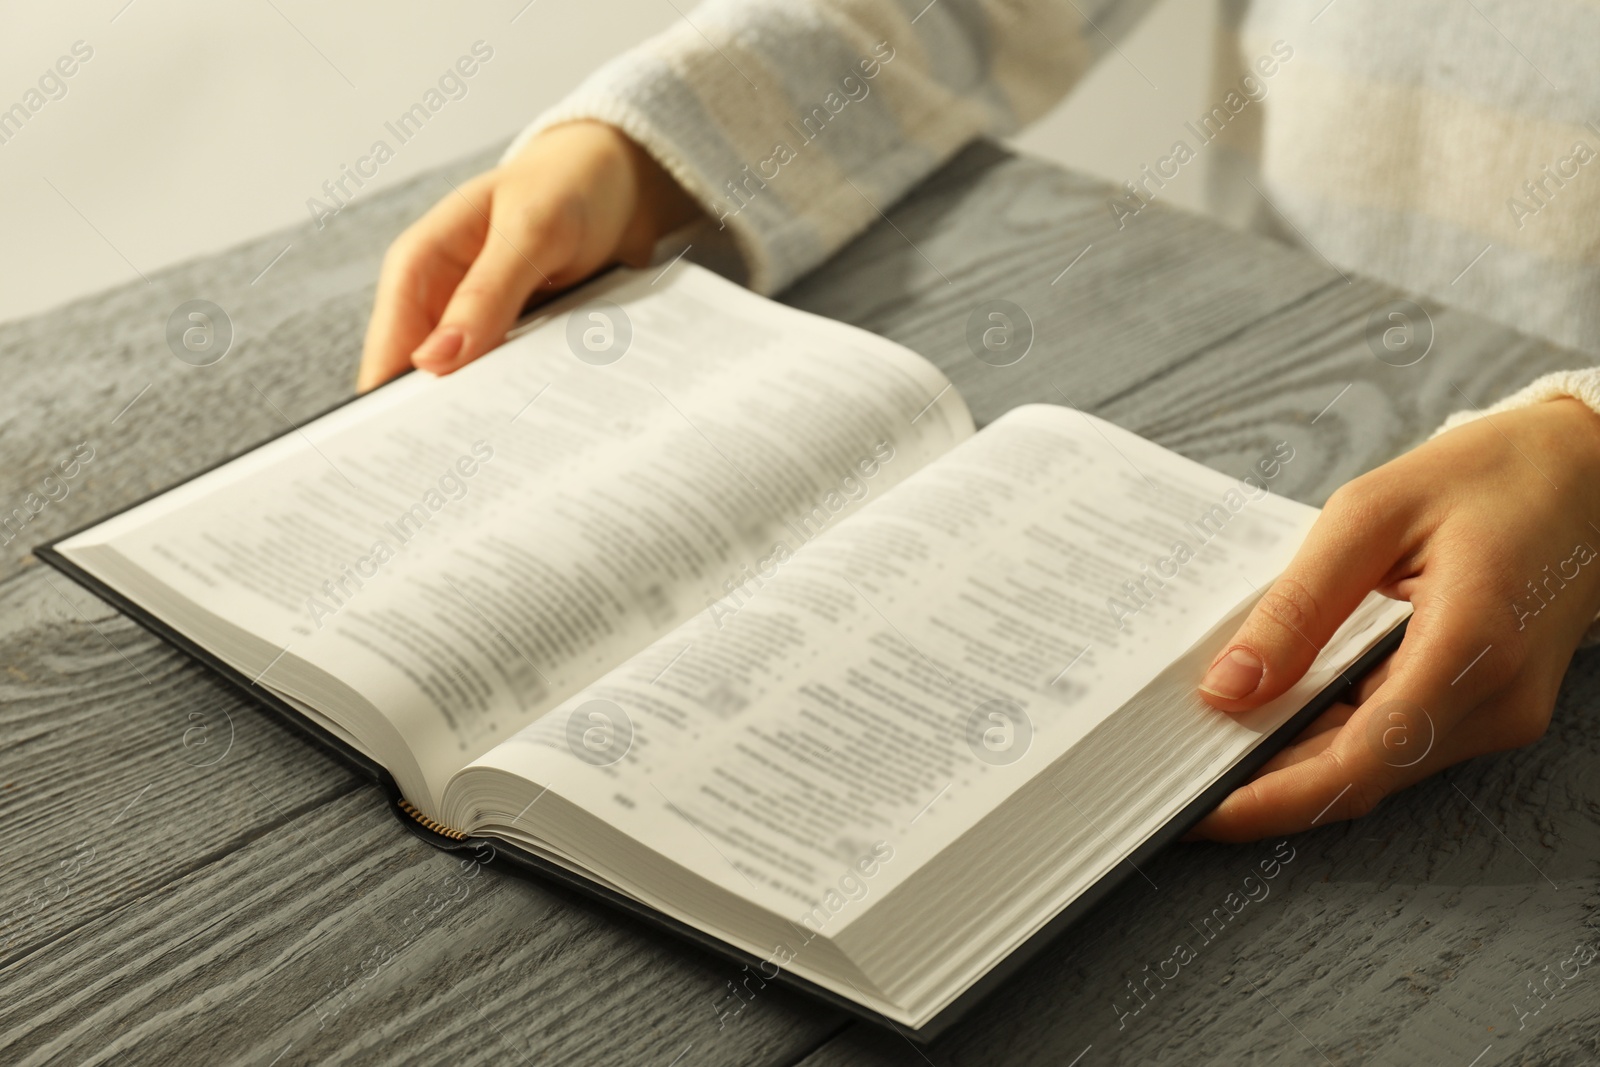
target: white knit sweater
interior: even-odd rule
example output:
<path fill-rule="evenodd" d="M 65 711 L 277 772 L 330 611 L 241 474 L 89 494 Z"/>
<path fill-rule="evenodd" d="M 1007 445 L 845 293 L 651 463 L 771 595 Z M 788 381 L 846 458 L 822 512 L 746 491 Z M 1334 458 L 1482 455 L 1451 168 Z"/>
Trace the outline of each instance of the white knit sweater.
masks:
<path fill-rule="evenodd" d="M 1189 159 L 1203 151 L 1212 155 L 1210 206 L 1220 216 L 1307 246 L 1334 263 L 1576 349 L 1586 367 L 1545 376 L 1489 408 L 1455 414 L 1439 432 L 1476 417 L 1562 395 L 1600 409 L 1600 192 L 1600 79 L 1594 76 L 1600 5 L 1582 0 L 1405 0 L 1224 0 L 1213 105 L 1185 126 L 1181 143 L 1107 200 L 1107 211 L 1127 226 Z M 1053 105 L 1152 5 L 1144 0 L 709 0 L 654 39 L 608 63 L 524 131 L 507 154 L 550 125 L 581 118 L 610 122 L 640 144 L 732 235 L 752 288 L 771 294 L 817 265 L 975 136 L 1009 134 Z"/>

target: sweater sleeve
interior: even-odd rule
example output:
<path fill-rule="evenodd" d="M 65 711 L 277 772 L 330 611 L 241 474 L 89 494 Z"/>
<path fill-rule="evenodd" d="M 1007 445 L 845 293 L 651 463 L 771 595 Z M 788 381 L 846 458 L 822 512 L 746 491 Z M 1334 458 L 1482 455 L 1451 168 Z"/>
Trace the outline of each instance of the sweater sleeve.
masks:
<path fill-rule="evenodd" d="M 1600 415 L 1600 366 L 1554 372 L 1538 378 L 1520 390 L 1486 408 L 1459 411 L 1451 415 L 1431 436 L 1436 436 L 1481 417 L 1500 413 L 1532 404 L 1567 397 L 1579 400 Z"/>
<path fill-rule="evenodd" d="M 505 153 L 510 156 L 545 128 L 589 118 L 614 125 L 646 149 L 730 236 L 746 271 L 745 283 L 761 293 L 776 292 L 832 254 L 975 136 L 1006 134 L 1049 109 L 1152 4 L 1152 0 L 712 0 L 690 11 L 670 29 L 603 66 L 520 134 Z"/>

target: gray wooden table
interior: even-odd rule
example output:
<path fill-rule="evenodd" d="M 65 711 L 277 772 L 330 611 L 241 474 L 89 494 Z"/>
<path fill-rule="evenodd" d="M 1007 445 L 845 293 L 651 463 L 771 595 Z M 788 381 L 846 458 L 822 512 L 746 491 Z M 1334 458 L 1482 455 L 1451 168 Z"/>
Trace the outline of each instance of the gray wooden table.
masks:
<path fill-rule="evenodd" d="M 247 1064 L 426 1062 L 790 1065 L 1216 1063 L 1440 1064 L 1581 1063 L 1600 1058 L 1600 965 L 1571 977 L 1573 946 L 1600 943 L 1600 655 L 1578 655 L 1545 740 L 1524 750 L 1472 761 L 1387 802 L 1369 818 L 1297 836 L 1286 872 L 1133 1017 L 1117 1018 L 1128 988 L 1234 888 L 1271 846 L 1176 846 L 937 1045 L 924 1051 L 770 986 L 749 1004 L 729 999 L 736 969 L 565 892 L 486 871 L 471 876 L 397 826 L 377 789 L 29 555 L 28 547 L 138 499 L 347 396 L 381 253 L 410 218 L 493 156 L 485 154 L 350 207 L 324 230 L 289 230 L 1 329 L 0 512 L 22 505 L 53 466 L 87 443 L 94 457 L 0 552 L 0 908 L 0 1061 Z M 1420 363 L 1378 359 L 1367 342 L 1369 318 L 1402 294 L 1340 273 L 1315 256 L 1157 207 L 1116 229 L 1102 184 L 977 144 L 783 299 L 901 340 L 942 366 L 985 423 L 1018 402 L 1064 400 L 1236 475 L 1281 439 L 1297 450 L 1276 487 L 1309 503 L 1414 443 L 1464 400 L 1483 404 L 1543 371 L 1587 361 L 1460 312 L 1426 306 L 1432 345 Z M 237 331 L 232 353 L 212 367 L 187 366 L 169 354 L 163 332 L 172 309 L 197 297 L 225 307 Z M 995 297 L 1023 307 L 1036 335 L 1027 358 L 1000 369 L 974 359 L 964 335 L 972 308 Z"/>

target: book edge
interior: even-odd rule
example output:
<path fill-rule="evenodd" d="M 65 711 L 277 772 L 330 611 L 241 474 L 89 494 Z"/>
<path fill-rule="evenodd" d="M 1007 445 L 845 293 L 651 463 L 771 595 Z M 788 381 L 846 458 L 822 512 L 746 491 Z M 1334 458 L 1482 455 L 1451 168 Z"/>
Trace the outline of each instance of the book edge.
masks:
<path fill-rule="evenodd" d="M 1370 670 L 1400 645 L 1410 621 L 1406 616 L 1276 730 L 1251 749 L 1168 822 L 1138 845 L 1113 871 L 1102 877 L 991 969 L 917 1029 L 904 1031 L 919 1044 L 928 1044 L 975 1009 L 1070 928 L 1084 919 L 1095 907 L 1135 874 L 1136 869 L 1154 859 L 1219 805 L 1233 791 L 1247 782 L 1253 775 Z"/>
<path fill-rule="evenodd" d="M 468 835 L 419 818 L 386 769 L 179 633 L 59 553 L 51 543 L 34 549 L 39 559 L 75 581 L 229 684 L 242 698 L 270 712 L 311 741 L 320 743 L 384 790 L 397 821 L 421 840 L 445 852 L 481 851 L 487 846 L 507 869 L 521 877 L 556 883 L 742 967 L 753 967 L 765 980 L 764 960 L 567 868 L 498 838 Z M 1099 880 L 919 1028 L 907 1026 L 786 970 L 767 980 L 792 989 L 856 1019 L 898 1032 L 919 1045 L 928 1045 L 965 1018 L 1132 876 L 1135 868 L 1153 859 L 1196 824 L 1401 642 L 1409 620 L 1405 618 L 1295 714 L 1224 773 L 1170 821 L 1140 844 L 1114 871 Z"/>

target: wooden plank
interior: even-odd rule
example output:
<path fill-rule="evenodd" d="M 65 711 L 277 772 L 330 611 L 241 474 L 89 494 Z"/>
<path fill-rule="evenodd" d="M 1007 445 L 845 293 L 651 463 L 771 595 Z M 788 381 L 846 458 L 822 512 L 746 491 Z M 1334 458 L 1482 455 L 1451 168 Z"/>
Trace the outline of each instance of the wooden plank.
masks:
<path fill-rule="evenodd" d="M 318 808 L 0 971 L 0 1048 L 7 1063 L 84 1062 L 320 1063 L 354 1062 L 751 1064 L 792 1062 L 840 1027 L 838 1018 L 771 986 L 746 1003 L 732 1000 L 727 984 L 741 977 L 736 969 L 574 896 L 503 875 L 433 849 L 399 828 L 378 791 L 370 786 Z M 292 804 L 295 795 L 279 783 L 263 783 L 278 804 Z"/>
<path fill-rule="evenodd" d="M 357 787 L 358 779 L 350 769 L 244 701 L 178 653 L 60 575 L 35 567 L 0 584 L 0 733 L 7 739 L 0 756 L 0 821 L 11 830 L 0 838 L 0 960 L 15 960 L 96 916 L 104 915 L 208 863 L 266 831 Z M 263 789 L 284 799 L 265 804 Z"/>
<path fill-rule="evenodd" d="M 982 426 L 1022 402 L 1070 402 L 1091 408 L 1271 314 L 1343 279 L 1330 266 L 1278 243 L 1185 213 L 1154 206 L 1120 232 L 1105 204 L 1110 190 L 1104 183 L 982 143 L 970 147 L 881 222 L 783 295 L 786 302 L 881 333 L 925 355 L 950 377 Z M 996 365 L 1005 355 L 981 357 L 969 338 L 969 325 L 997 298 L 1021 308 L 1032 328 L 1032 345 L 1015 364 Z"/>
<path fill-rule="evenodd" d="M 1430 350 L 1418 362 L 1396 366 L 1411 356 L 1377 357 L 1367 342 L 1368 322 L 1385 316 L 1404 295 L 1375 283 L 1359 280 L 1326 288 L 1094 409 L 1095 413 L 1225 472 L 1242 474 L 1275 441 L 1288 440 L 1297 453 L 1275 490 L 1312 504 L 1321 504 L 1336 487 L 1421 442 L 1454 411 L 1487 406 L 1547 371 L 1591 365 L 1590 358 L 1531 338 L 1463 311 L 1423 302 L 1421 325 L 1434 336 Z"/>
<path fill-rule="evenodd" d="M 1299 835 L 1267 898 L 1247 906 L 1208 940 L 1196 927 L 1273 852 L 1273 842 L 1250 846 L 1183 845 L 1168 851 L 1032 966 L 932 1049 L 919 1051 L 898 1035 L 855 1026 L 807 1059 L 804 1067 L 878 1064 L 1240 1062 L 1422 1063 L 1581 1062 L 1591 1058 L 1600 1004 L 1572 974 L 1575 945 L 1600 946 L 1600 880 L 1596 873 L 1600 764 L 1600 649 L 1580 653 L 1566 678 L 1548 736 L 1526 749 L 1472 760 L 1387 801 L 1368 818 Z M 1489 403 L 1544 371 L 1587 364 L 1586 359 L 1457 310 L 1426 306 L 1435 342 L 1424 358 L 1406 367 L 1377 357 L 1366 336 L 1375 312 L 1382 321 L 1400 293 L 1360 280 L 1325 288 L 1103 404 L 1096 413 L 1225 472 L 1242 474 L 1279 440 L 1296 448 L 1275 489 L 1318 504 L 1338 485 L 1421 440 L 1454 409 Z M 1181 941 L 1198 957 L 1185 966 L 1165 964 Z"/>

